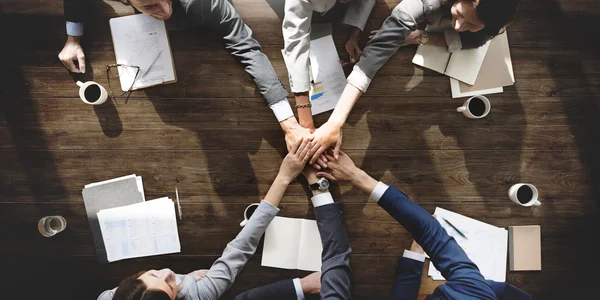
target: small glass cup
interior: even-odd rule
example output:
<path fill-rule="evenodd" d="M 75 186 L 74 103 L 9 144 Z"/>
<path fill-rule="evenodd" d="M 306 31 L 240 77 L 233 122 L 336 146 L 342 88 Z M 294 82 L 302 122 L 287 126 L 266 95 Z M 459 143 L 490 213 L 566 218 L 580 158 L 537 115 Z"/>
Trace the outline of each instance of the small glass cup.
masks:
<path fill-rule="evenodd" d="M 40 219 L 38 223 L 38 229 L 41 234 L 45 237 L 51 237 L 63 231 L 67 227 L 67 223 L 64 217 L 60 216 L 47 216 Z"/>

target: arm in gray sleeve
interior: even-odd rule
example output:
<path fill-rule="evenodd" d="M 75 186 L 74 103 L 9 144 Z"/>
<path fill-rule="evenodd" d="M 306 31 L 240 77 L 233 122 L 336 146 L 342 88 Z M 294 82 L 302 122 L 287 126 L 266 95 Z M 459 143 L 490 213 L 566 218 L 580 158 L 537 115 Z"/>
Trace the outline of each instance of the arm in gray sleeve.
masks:
<path fill-rule="evenodd" d="M 371 81 L 375 74 L 397 50 L 404 42 L 409 33 L 415 30 L 420 23 L 426 21 L 427 16 L 440 9 L 440 0 L 404 0 L 394 8 L 391 15 L 386 19 L 377 33 L 367 44 L 363 51 L 359 61 L 348 78 L 348 83 L 365 93 Z"/>
<path fill-rule="evenodd" d="M 253 79 L 261 94 L 269 106 L 281 101 L 287 101 L 288 92 L 274 70 L 267 56 L 263 53 L 260 45 L 257 40 L 252 37 L 252 31 L 244 22 L 231 4 L 226 0 L 196 0 L 190 2 L 187 8 L 188 19 L 191 19 L 195 23 L 209 26 L 222 34 L 226 49 L 242 64 L 246 71 Z"/>
<path fill-rule="evenodd" d="M 375 0 L 356 0 L 351 2 L 348 6 L 342 22 L 343 24 L 351 26 L 358 28 L 362 31 L 364 31 L 364 28 L 372 10 L 375 4 Z"/>
<path fill-rule="evenodd" d="M 215 300 L 219 299 L 223 294 L 233 283 L 237 275 L 249 259 L 255 252 L 258 244 L 267 227 L 280 210 L 271 204 L 263 200 L 252 216 L 234 240 L 229 243 L 223 252 L 222 256 L 214 262 L 210 269 L 203 280 L 197 281 L 198 293 L 199 299 L 203 299 Z"/>
<path fill-rule="evenodd" d="M 308 0 L 285 0 L 285 13 L 282 26 L 282 30 L 284 41 L 284 49 L 283 54 L 289 76 L 290 87 L 293 93 L 305 92 L 310 89 L 309 59 L 310 47 L 310 33 L 313 8 L 311 4 Z"/>

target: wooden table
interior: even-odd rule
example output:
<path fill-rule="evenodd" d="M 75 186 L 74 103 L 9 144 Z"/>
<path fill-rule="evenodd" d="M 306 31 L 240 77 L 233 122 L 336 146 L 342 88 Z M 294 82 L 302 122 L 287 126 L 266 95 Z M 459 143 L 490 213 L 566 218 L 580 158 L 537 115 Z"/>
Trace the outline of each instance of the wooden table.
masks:
<path fill-rule="evenodd" d="M 238 231 L 244 207 L 264 196 L 279 167 L 286 146 L 280 128 L 243 69 L 211 34 L 197 30 L 170 33 L 179 83 L 133 92 L 131 99 L 92 107 L 79 101 L 76 84 L 56 58 L 66 39 L 61 0 L 4 0 L 0 6 L 0 28 L 3 37 L 0 94 L 0 253 L 3 263 L 3 293 L 18 293 L 32 299 L 94 299 L 102 291 L 116 286 L 122 278 L 139 270 L 167 267 L 181 273 L 209 267 Z M 454 110 L 465 99 L 451 99 L 448 77 L 411 65 L 415 47 L 404 47 L 379 71 L 368 92 L 355 107 L 344 129 L 344 150 L 372 176 L 397 185 L 431 213 L 437 205 L 497 226 L 540 224 L 542 229 L 542 272 L 507 272 L 507 281 L 533 294 L 536 299 L 563 299 L 592 294 L 592 278 L 584 275 L 597 251 L 592 242 L 597 238 L 596 209 L 600 171 L 598 162 L 600 70 L 598 17 L 600 8 L 597 0 L 544 1 L 523 0 L 517 17 L 508 32 L 516 83 L 501 94 L 489 95 L 493 108 L 488 118 L 469 120 Z M 179 226 L 182 250 L 180 254 L 123 261 L 101 266 L 96 260 L 81 194 L 84 184 L 134 173 L 142 176 L 147 200 L 170 195 L 172 199 L 177 184 L 184 214 Z M 398 256 L 412 243 L 410 235 L 367 196 L 343 183 L 333 193 L 343 203 L 352 248 L 353 290 L 356 299 L 389 299 Z M 283 43 L 279 21 L 264 0 L 233 0 L 234 5 L 252 29 L 287 87 L 287 73 L 280 53 Z M 85 50 L 89 69 L 83 79 L 106 83 L 104 66 L 115 61 L 106 18 L 131 13 L 131 9 L 115 3 L 99 3 L 104 14 L 86 25 Z M 283 278 L 305 276 L 305 272 L 260 267 L 260 248 L 223 299 L 232 299 L 238 292 Z M 281 204 L 281 216 L 313 218 L 314 214 L 300 182 L 290 186 Z M 534 208 L 521 208 L 507 198 L 508 187 L 521 181 L 537 185 L 544 205 Z M 53 238 L 43 238 L 35 227 L 41 216 L 60 214 L 68 220 L 67 230 Z M 398 1 L 379 0 L 365 29 L 376 30 Z M 336 45 L 343 58 L 346 33 L 340 25 L 334 28 Z M 421 293 L 430 293 L 437 283 L 425 278 Z M 323 124 L 329 114 L 317 116 L 316 123 Z"/>

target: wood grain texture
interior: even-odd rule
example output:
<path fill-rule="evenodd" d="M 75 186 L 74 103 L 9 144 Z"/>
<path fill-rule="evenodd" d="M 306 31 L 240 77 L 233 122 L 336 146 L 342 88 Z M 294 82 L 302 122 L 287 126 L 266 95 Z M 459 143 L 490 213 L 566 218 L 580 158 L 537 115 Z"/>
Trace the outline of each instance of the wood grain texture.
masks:
<path fill-rule="evenodd" d="M 3 295 L 25 295 L 27 299 L 95 299 L 101 291 L 115 287 L 122 278 L 140 270 L 168 267 L 180 273 L 209 267 L 236 233 L 245 206 L 263 198 L 279 167 L 286 146 L 281 129 L 250 78 L 210 32 L 194 29 L 170 33 L 179 83 L 134 92 L 127 103 L 122 99 L 91 108 L 78 99 L 75 79 L 94 80 L 106 86 L 105 66 L 115 60 L 107 19 L 133 13 L 131 8 L 114 1 L 97 1 L 95 18 L 87 24 L 83 43 L 88 64 L 88 74 L 69 76 L 56 57 L 66 40 L 61 0 L 4 0 L 0 5 L 0 33 L 9 46 L 0 47 L 2 79 L 0 85 L 0 226 L 2 266 L 8 276 L 3 277 Z M 377 74 L 368 91 L 355 106 L 344 128 L 344 150 L 373 177 L 395 184 L 431 213 L 438 206 L 499 226 L 539 224 L 542 229 L 542 272 L 507 272 L 507 281 L 541 299 L 589 298 L 593 290 L 592 277 L 585 275 L 597 251 L 597 200 L 600 195 L 600 122 L 600 29 L 597 25 L 600 2 L 592 0 L 548 0 L 542 4 L 532 0 L 521 0 L 518 16 L 507 30 L 516 81 L 501 94 L 491 95 L 492 112 L 482 120 L 469 120 L 454 111 L 465 99 L 451 99 L 448 78 L 432 71 L 415 67 L 411 62 L 416 47 L 401 48 Z M 84 184 L 134 173 L 142 175 L 147 199 L 173 195 L 176 184 L 179 190 L 184 218 L 179 223 L 182 253 L 103 264 L 96 261 L 81 193 Z M 335 198 L 343 201 L 352 249 L 353 293 L 355 299 L 390 299 L 396 261 L 411 242 L 410 234 L 365 195 L 344 182 L 331 189 Z M 280 21 L 264 0 L 233 0 L 233 5 L 248 24 L 283 82 L 289 87 L 280 49 L 283 45 Z M 307 272 L 260 267 L 261 247 L 223 299 L 231 299 L 239 292 L 280 279 L 304 276 Z M 314 218 L 302 178 L 291 184 L 282 200 L 280 216 Z M 538 187 L 543 206 L 524 209 L 511 203 L 507 196 L 508 187 L 517 182 L 530 182 Z M 35 227 L 42 216 L 62 214 L 69 222 L 66 231 L 52 238 L 43 238 Z M 378 0 L 365 30 L 377 30 L 399 0 Z M 334 23 L 334 40 L 341 58 L 346 58 L 344 47 L 348 29 Z M 428 294 L 439 284 L 424 276 L 420 294 Z M 315 117 L 317 125 L 327 121 L 328 113 Z M 361 44 L 368 42 L 364 33 Z"/>

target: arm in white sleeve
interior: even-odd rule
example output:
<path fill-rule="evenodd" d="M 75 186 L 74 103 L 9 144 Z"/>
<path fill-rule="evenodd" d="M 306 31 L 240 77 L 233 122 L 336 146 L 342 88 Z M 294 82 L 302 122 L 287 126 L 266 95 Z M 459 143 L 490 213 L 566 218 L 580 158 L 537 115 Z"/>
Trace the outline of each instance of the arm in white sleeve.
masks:
<path fill-rule="evenodd" d="M 370 198 L 376 201 L 377 202 L 379 202 L 380 199 L 387 190 L 389 187 L 389 186 L 380 181 L 375 187 L 371 194 L 370 193 Z"/>
<path fill-rule="evenodd" d="M 84 31 L 84 23 L 82 22 L 74 22 L 66 21 L 66 29 L 67 35 L 72 36 L 82 36 Z"/>
<path fill-rule="evenodd" d="M 285 3 L 285 13 L 282 26 L 284 41 L 284 49 L 283 54 L 289 76 L 290 87 L 293 93 L 307 92 L 310 88 L 309 59 L 310 47 L 310 32 L 313 9 L 311 3 L 307 0 L 287 0 Z"/>
<path fill-rule="evenodd" d="M 334 201 L 330 193 L 328 192 L 326 193 L 324 193 L 316 195 L 311 198 L 312 203 L 314 208 L 328 204 L 334 203 Z"/>
<path fill-rule="evenodd" d="M 302 290 L 302 285 L 301 287 L 300 279 L 298 278 L 294 278 L 293 281 L 296 293 L 297 299 L 298 300 L 303 300 L 305 299 L 304 294 Z"/>
<path fill-rule="evenodd" d="M 289 118 L 294 116 L 294 113 L 286 97 L 283 99 L 273 104 L 269 105 L 269 106 L 272 110 L 278 121 L 279 122 L 281 122 Z"/>

